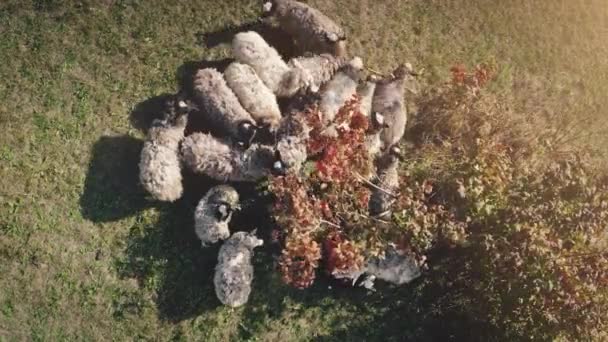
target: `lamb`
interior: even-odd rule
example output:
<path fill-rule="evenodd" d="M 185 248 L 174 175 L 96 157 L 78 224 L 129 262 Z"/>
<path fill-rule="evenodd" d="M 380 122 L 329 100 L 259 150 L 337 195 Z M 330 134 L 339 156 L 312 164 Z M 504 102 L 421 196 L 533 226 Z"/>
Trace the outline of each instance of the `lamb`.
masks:
<path fill-rule="evenodd" d="M 320 106 L 320 110 L 323 115 L 323 122 L 326 124 L 330 124 L 333 120 L 341 107 L 356 94 L 358 83 L 363 66 L 362 58 L 356 57 L 349 62 L 349 64 L 336 74 L 332 80 L 327 83 L 321 97 Z"/>
<path fill-rule="evenodd" d="M 330 54 L 323 54 L 309 57 L 299 57 L 291 59 L 288 64 L 291 69 L 284 76 L 277 94 L 280 97 L 290 97 L 299 93 L 304 93 L 308 91 L 315 93 L 319 90 L 322 85 L 329 81 L 338 70 L 346 65 L 348 61 L 344 58 L 336 57 Z"/>
<path fill-rule="evenodd" d="M 187 114 L 193 107 L 186 102 L 175 96 L 168 101 L 169 111 L 163 119 L 154 120 L 153 124 L 149 131 L 141 153 L 139 165 L 139 175 L 140 181 L 145 190 L 158 200 L 173 202 L 180 198 L 183 192 L 181 169 L 179 158 L 179 143 L 184 137 L 184 132 L 188 121 Z"/>
<path fill-rule="evenodd" d="M 253 279 L 253 267 L 252 262 L 253 252 L 253 248 L 263 245 L 263 240 L 257 238 L 254 233 L 236 232 L 221 246 L 218 257 L 218 263 L 215 270 L 214 285 L 217 298 L 225 305 L 236 307 L 244 305 L 248 300 L 251 290 L 251 286 Z"/>
<path fill-rule="evenodd" d="M 251 66 L 259 77 L 274 94 L 278 93 L 283 76 L 290 70 L 288 66 L 276 50 L 272 47 L 256 32 L 250 31 L 236 34 L 232 43 L 233 54 L 238 62 Z"/>
<path fill-rule="evenodd" d="M 271 131 L 274 131 L 278 125 L 281 118 L 281 113 L 275 96 L 272 92 L 257 75 L 254 69 L 249 65 L 233 62 L 227 68 L 224 72 L 224 76 L 228 85 L 236 95 L 244 109 L 248 111 L 258 125 L 269 127 Z"/>
<path fill-rule="evenodd" d="M 277 160 L 273 166 L 273 171 L 278 174 L 285 174 L 288 169 L 298 172 L 307 158 L 307 141 L 309 137 L 310 129 L 305 120 L 302 116 L 295 114 L 290 114 L 284 117 L 278 130 L 278 135 L 280 138 L 277 144 L 276 149 Z"/>
<path fill-rule="evenodd" d="M 369 202 L 369 211 L 371 216 L 383 218 L 391 215 L 391 206 L 394 202 L 396 193 L 399 187 L 399 178 L 398 171 L 400 154 L 400 150 L 397 146 L 393 146 L 382 156 L 379 159 L 377 163 L 377 179 L 376 183 L 377 187 L 372 190 Z"/>
<path fill-rule="evenodd" d="M 406 78 L 412 74 L 411 65 L 401 65 L 394 71 L 392 76 L 379 81 L 376 87 L 372 102 L 372 114 L 382 116 L 385 125 L 380 134 L 380 138 L 383 150 L 399 142 L 404 135 L 407 121 L 407 113 L 404 96 Z"/>
<path fill-rule="evenodd" d="M 275 160 L 275 150 L 269 146 L 254 144 L 245 149 L 238 146 L 234 146 L 228 141 L 216 138 L 209 134 L 199 132 L 186 137 L 183 142 L 181 148 L 181 156 L 185 164 L 194 172 L 206 175 L 211 178 L 221 181 L 254 182 L 269 175 L 273 164 Z"/>
<path fill-rule="evenodd" d="M 265 3 L 263 8 L 267 21 L 272 18 L 276 18 L 280 27 L 285 31 L 294 37 L 297 46 L 301 46 L 302 52 L 310 52 L 318 54 L 323 53 L 330 53 L 336 56 L 346 56 L 346 35 L 343 29 L 332 20 L 318 10 L 313 8 L 306 4 L 292 0 L 272 0 Z"/>
<path fill-rule="evenodd" d="M 211 188 L 199 202 L 195 210 L 194 216 L 195 226 L 195 232 L 197 236 L 201 241 L 203 247 L 215 243 L 220 240 L 224 240 L 231 236 L 228 225 L 232 217 L 233 211 L 238 209 L 239 196 L 236 190 L 230 186 L 226 185 L 220 185 Z"/>
<path fill-rule="evenodd" d="M 221 73 L 214 69 L 208 68 L 197 71 L 194 80 L 194 97 L 205 113 L 210 121 L 225 129 L 228 134 L 236 140 L 244 143 L 249 144 L 255 135 L 257 128 L 254 120 L 251 116 L 242 106 L 234 92 L 230 89 Z"/>

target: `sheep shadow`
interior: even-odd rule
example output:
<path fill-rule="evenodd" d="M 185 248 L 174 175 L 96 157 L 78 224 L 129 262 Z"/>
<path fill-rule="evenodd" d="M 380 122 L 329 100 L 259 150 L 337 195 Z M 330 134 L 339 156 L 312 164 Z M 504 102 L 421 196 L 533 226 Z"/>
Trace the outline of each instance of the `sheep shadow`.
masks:
<path fill-rule="evenodd" d="M 135 278 L 143 289 L 150 281 L 159 282 L 154 286 L 156 290 L 156 305 L 162 319 L 172 321 L 178 321 L 195 316 L 205 311 L 214 309 L 220 304 L 215 299 L 212 280 L 218 247 L 214 246 L 203 249 L 197 239 L 192 228 L 194 224 L 193 220 L 194 204 L 184 198 L 174 203 L 163 204 L 158 207 L 160 214 L 158 220 L 142 227 L 133 227 L 129 233 L 126 255 L 117 265 L 119 276 L 123 278 Z"/>
<path fill-rule="evenodd" d="M 95 143 L 92 149 L 92 156 L 84 184 L 84 191 L 79 199 L 82 217 L 97 223 L 114 221 L 131 216 L 151 205 L 145 199 L 145 193 L 139 185 L 138 168 L 139 157 L 143 142 L 130 136 L 103 136 Z"/>
<path fill-rule="evenodd" d="M 146 133 L 151 126 L 153 121 L 157 119 L 161 119 L 163 117 L 163 113 L 167 110 L 167 101 L 171 98 L 172 94 L 164 93 L 163 94 L 149 98 L 137 104 L 129 115 L 129 119 L 132 126 L 133 127 L 145 133 Z"/>
<path fill-rule="evenodd" d="M 176 75 L 180 89 L 186 94 L 191 96 L 193 93 L 193 88 L 194 78 L 198 70 L 208 68 L 212 68 L 222 72 L 226 69 L 228 65 L 235 60 L 231 58 L 222 58 L 224 59 L 214 60 L 188 61 L 178 67 Z"/>
<path fill-rule="evenodd" d="M 213 48 L 222 44 L 230 43 L 236 34 L 241 32 L 252 31 L 257 32 L 268 44 L 276 49 L 280 55 L 287 59 L 293 58 L 299 54 L 298 50 L 291 35 L 280 28 L 260 20 L 256 20 L 238 25 L 231 25 L 216 31 L 208 32 L 201 32 L 197 33 L 197 40 L 208 48 Z"/>

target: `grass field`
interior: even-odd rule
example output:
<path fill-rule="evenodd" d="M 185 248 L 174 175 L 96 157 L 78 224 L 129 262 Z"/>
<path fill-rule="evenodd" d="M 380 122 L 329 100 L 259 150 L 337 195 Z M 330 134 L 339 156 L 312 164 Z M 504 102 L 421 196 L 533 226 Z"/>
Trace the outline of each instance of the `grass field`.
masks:
<path fill-rule="evenodd" d="M 261 249 L 255 257 L 256 276 L 254 292 L 248 305 L 235 310 L 220 306 L 213 291 L 212 277 L 217 249 L 201 250 L 192 231 L 192 200 L 163 205 L 149 200 L 137 183 L 137 163 L 144 133 L 133 126 L 160 95 L 177 91 L 178 75 L 202 60 L 220 60 L 230 56 L 226 44 L 208 50 L 201 43 L 202 34 L 249 22 L 259 15 L 258 1 L 105 0 L 3 0 L 0 9 L 0 141 L 0 340 L 197 340 L 206 341 L 393 340 L 450 338 L 447 318 L 438 316 L 417 291 L 419 283 L 370 295 L 361 289 L 337 289 L 322 281 L 307 292 L 286 288 L 273 270 L 271 250 Z M 608 91 L 608 2 L 601 0 L 572 0 L 512 1 L 474 0 L 450 1 L 427 0 L 317 0 L 309 1 L 345 26 L 351 38 L 352 52 L 362 56 L 372 68 L 387 71 L 404 60 L 423 70 L 422 86 L 431 86 L 446 79 L 453 64 L 497 63 L 499 71 L 491 89 L 518 110 L 547 117 L 561 129 L 571 126 L 578 141 L 606 151 Z"/>

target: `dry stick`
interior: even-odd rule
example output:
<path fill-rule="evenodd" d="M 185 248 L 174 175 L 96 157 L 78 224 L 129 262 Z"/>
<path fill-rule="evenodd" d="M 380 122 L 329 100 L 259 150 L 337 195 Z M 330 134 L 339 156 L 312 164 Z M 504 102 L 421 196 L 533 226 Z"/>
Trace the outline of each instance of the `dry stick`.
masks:
<path fill-rule="evenodd" d="M 381 76 L 384 76 L 384 74 L 376 70 L 369 67 L 365 67 L 365 69 L 373 73 L 374 74 Z"/>
<path fill-rule="evenodd" d="M 320 219 L 320 222 L 323 223 L 333 226 L 337 228 L 341 228 L 340 226 L 332 222 L 324 220 L 325 219 Z"/>
<path fill-rule="evenodd" d="M 359 180 L 372 187 L 383 192 L 388 195 L 396 198 L 399 195 L 393 193 L 374 184 L 366 179 L 362 175 L 357 172 L 353 172 L 355 173 L 353 174 L 359 178 Z"/>
<path fill-rule="evenodd" d="M 386 221 L 374 216 L 370 216 L 363 214 L 359 214 L 365 218 L 375 220 L 373 221 L 377 221 L 381 223 L 390 224 L 390 222 L 388 221 Z M 387 213 L 391 210 L 388 210 L 377 216 L 382 216 L 382 215 Z"/>

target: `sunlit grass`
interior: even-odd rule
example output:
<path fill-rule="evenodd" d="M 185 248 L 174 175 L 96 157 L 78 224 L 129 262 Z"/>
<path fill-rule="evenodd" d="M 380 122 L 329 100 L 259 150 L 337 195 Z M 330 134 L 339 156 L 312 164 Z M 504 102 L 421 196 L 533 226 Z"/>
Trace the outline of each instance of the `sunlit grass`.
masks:
<path fill-rule="evenodd" d="M 226 46 L 210 49 L 199 46 L 197 34 L 253 20 L 259 12 L 257 1 L 156 1 L 120 0 L 88 1 L 36 0 L 32 1 L 6 0 L 0 3 L 0 123 L 0 334 L 10 340 L 113 339 L 284 340 L 337 339 L 380 339 L 384 331 L 394 340 L 402 340 L 416 330 L 413 310 L 409 321 L 376 321 L 384 312 L 384 305 L 394 299 L 348 290 L 327 290 L 327 283 L 306 293 L 284 288 L 273 271 L 270 251 L 261 251 L 256 258 L 256 287 L 249 305 L 235 311 L 217 305 L 211 282 L 215 251 L 200 251 L 191 237 L 191 211 L 187 204 L 163 205 L 148 202 L 137 184 L 137 160 L 143 134 L 131 126 L 128 116 L 139 102 L 178 89 L 176 72 L 185 62 L 227 57 Z M 446 79 L 452 64 L 496 63 L 499 72 L 492 90 L 518 110 L 548 117 L 563 130 L 582 121 L 572 134 L 607 151 L 606 125 L 608 98 L 608 3 L 602 0 L 518 1 L 465 0 L 461 1 L 431 1 L 311 0 L 313 4 L 347 27 L 353 54 L 361 55 L 371 67 L 385 72 L 404 60 L 423 70 L 422 85 L 430 86 Z"/>

